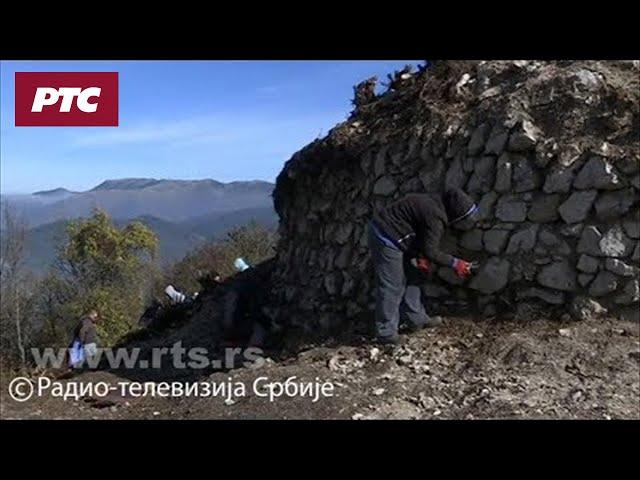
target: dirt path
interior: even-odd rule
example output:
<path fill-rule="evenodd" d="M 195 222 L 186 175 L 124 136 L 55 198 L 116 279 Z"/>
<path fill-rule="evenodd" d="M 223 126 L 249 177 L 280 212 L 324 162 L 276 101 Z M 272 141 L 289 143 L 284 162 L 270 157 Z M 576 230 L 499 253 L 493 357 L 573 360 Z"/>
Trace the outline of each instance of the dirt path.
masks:
<path fill-rule="evenodd" d="M 77 401 L 48 397 L 17 403 L 7 395 L 8 378 L 2 378 L 1 418 L 130 419 L 336 419 L 528 418 L 640 419 L 640 324 L 613 319 L 604 319 L 565 324 L 541 320 L 526 325 L 485 321 L 480 323 L 465 319 L 450 319 L 442 329 L 406 336 L 404 345 L 383 349 L 365 343 L 358 346 L 331 345 L 311 346 L 284 361 L 270 362 L 258 369 L 247 368 L 205 377 L 200 381 L 244 383 L 248 394 L 225 402 L 225 398 L 168 398 L 154 397 L 122 398 L 117 395 L 94 401 L 87 399 Z M 253 394 L 250 387 L 256 378 L 265 377 L 275 383 L 294 376 L 301 382 L 331 382 L 334 386 L 334 396 L 313 402 L 309 397 L 279 398 L 272 402 Z M 74 380 L 115 383 L 124 379 L 105 372 L 91 372 L 79 376 Z"/>

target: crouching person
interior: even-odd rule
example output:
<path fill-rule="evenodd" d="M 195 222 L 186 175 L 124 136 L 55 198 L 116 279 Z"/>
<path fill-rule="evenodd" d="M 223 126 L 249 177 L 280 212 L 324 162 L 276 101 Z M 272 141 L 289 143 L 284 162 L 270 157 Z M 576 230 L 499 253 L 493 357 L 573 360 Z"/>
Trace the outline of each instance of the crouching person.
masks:
<path fill-rule="evenodd" d="M 224 342 L 225 346 L 237 346 L 241 345 L 253 347 L 263 347 L 267 338 L 269 327 L 268 322 L 262 313 L 260 308 L 265 291 L 265 279 L 260 269 L 253 268 L 241 258 L 237 258 L 234 262 L 234 268 L 238 273 L 228 285 L 229 290 L 225 295 L 223 305 L 223 319 L 222 323 Z"/>
<path fill-rule="evenodd" d="M 93 310 L 83 317 L 82 317 L 73 332 L 73 339 L 69 348 L 69 367 L 76 368 L 87 362 L 91 365 L 91 361 L 98 353 L 98 346 L 97 325 L 100 320 L 100 317 L 97 311 Z"/>
<path fill-rule="evenodd" d="M 439 325 L 443 321 L 438 317 L 430 318 L 424 310 L 419 283 L 406 280 L 412 275 L 407 270 L 413 257 L 419 259 L 413 261 L 414 266 L 424 271 L 428 270 L 431 262 L 453 268 L 458 276 L 465 277 L 471 273 L 471 263 L 440 251 L 440 242 L 447 226 L 465 230 L 471 228 L 475 222 L 477 207 L 469 196 L 460 189 L 455 188 L 446 191 L 443 195 L 433 194 L 410 194 L 375 213 L 369 225 L 369 242 L 375 273 L 376 306 L 375 313 L 375 328 L 378 341 L 384 344 L 398 343 L 398 328 L 401 321 L 407 323 L 412 330 Z"/>

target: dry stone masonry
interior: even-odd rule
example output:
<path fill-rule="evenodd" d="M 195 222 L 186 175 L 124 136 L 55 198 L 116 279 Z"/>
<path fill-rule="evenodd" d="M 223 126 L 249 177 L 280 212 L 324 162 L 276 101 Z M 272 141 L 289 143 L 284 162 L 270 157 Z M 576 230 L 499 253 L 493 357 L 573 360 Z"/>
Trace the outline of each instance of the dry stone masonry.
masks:
<path fill-rule="evenodd" d="M 549 310 L 580 317 L 593 300 L 608 309 L 637 308 L 639 299 L 640 236 L 639 63 L 635 62 L 572 62 L 501 61 L 497 62 L 437 62 L 431 68 L 396 73 L 386 94 L 372 95 L 375 78 L 356 86 L 355 111 L 348 120 L 292 156 L 279 176 L 273 200 L 280 217 L 280 241 L 272 279 L 271 297 L 266 310 L 278 325 L 293 325 L 318 332 L 342 327 L 360 318 L 369 318 L 374 299 L 366 226 L 374 210 L 410 192 L 441 192 L 448 186 L 461 186 L 479 202 L 481 220 L 475 229 L 462 234 L 448 233 L 442 249 L 482 264 L 474 278 L 460 281 L 450 268 L 440 267 L 422 288 L 429 312 L 472 312 L 490 315 L 516 311 L 523 304 L 535 304 Z"/>

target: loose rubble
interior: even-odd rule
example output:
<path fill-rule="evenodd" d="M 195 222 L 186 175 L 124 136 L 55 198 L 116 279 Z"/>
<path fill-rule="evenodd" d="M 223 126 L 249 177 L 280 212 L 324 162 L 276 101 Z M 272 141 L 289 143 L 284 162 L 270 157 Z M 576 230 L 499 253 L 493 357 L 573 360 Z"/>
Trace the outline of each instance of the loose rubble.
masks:
<path fill-rule="evenodd" d="M 640 418 L 640 377 L 640 323 L 608 317 L 601 306 L 588 298 L 572 306 L 585 317 L 581 322 L 547 321 L 544 310 L 535 311 L 535 321 L 525 325 L 514 322 L 479 321 L 461 317 L 448 320 L 444 327 L 403 336 L 403 345 L 386 348 L 372 346 L 356 336 L 346 345 L 303 345 L 291 351 L 281 352 L 277 359 L 259 368 L 243 368 L 202 377 L 197 381 L 227 382 L 229 378 L 250 386 L 258 377 L 280 382 L 292 377 L 302 381 L 320 380 L 335 385 L 335 395 L 313 402 L 307 397 L 280 398 L 272 402 L 252 394 L 237 398 L 213 397 L 164 398 L 159 396 L 127 398 L 110 398 L 109 408 L 102 408 L 106 403 L 66 400 L 44 396 L 21 404 L 10 399 L 6 388 L 0 389 L 0 414 L 2 418 L 156 419 L 161 418 L 202 419 L 492 419 L 636 419 Z M 103 381 L 113 384 L 124 379 L 105 372 L 86 372 L 73 379 L 81 381 Z"/>

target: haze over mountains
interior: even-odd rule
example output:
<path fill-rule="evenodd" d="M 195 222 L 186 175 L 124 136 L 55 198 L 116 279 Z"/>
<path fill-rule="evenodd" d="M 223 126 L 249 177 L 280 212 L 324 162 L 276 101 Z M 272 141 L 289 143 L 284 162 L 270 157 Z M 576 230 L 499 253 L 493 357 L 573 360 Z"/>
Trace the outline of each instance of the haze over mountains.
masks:
<path fill-rule="evenodd" d="M 176 260 L 201 243 L 213 237 L 220 236 L 233 227 L 245 224 L 252 220 L 267 226 L 277 225 L 277 216 L 274 211 L 271 196 L 274 184 L 263 181 L 241 181 L 224 183 L 213 180 L 172 180 L 140 178 L 106 180 L 88 191 L 75 192 L 62 188 L 22 195 L 0 195 L 0 203 L 9 202 L 13 208 L 21 214 L 29 225 L 28 246 L 28 266 L 34 270 L 41 270 L 51 263 L 55 255 L 55 246 L 64 236 L 67 220 L 89 216 L 94 208 L 98 207 L 107 211 L 119 225 L 134 219 L 141 220 L 156 232 L 160 240 L 160 257 L 164 263 Z"/>
<path fill-rule="evenodd" d="M 222 183 L 214 180 L 167 180 L 145 179 L 121 179 L 119 180 L 108 180 L 86 192 L 74 192 L 61 188 L 39 192 L 29 195 L 13 195 L 3 196 L 3 201 L 10 201 L 22 212 L 32 228 L 61 219 L 84 217 L 90 214 L 93 208 L 100 207 L 108 211 L 114 218 L 125 219 L 148 215 L 173 222 L 216 212 L 220 213 L 247 208 L 263 207 L 271 204 L 270 195 L 274 184 L 262 181 L 257 181 Z"/>

